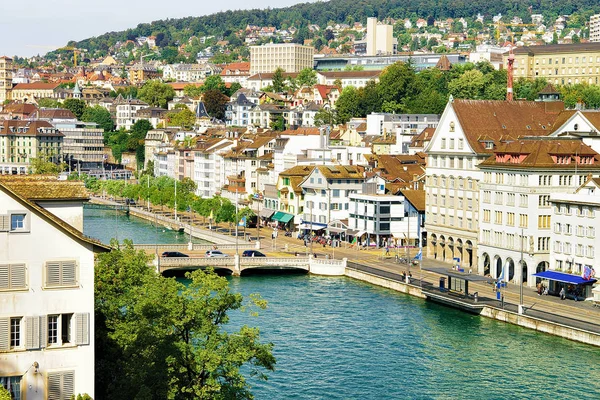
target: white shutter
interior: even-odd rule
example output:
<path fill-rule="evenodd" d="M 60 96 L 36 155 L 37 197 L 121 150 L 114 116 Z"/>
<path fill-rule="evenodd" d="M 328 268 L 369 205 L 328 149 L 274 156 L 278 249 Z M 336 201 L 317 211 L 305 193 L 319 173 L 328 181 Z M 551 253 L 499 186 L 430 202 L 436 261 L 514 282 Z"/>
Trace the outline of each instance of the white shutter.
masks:
<path fill-rule="evenodd" d="M 5 351 L 10 350 L 10 318 L 0 318 L 0 351 Z"/>
<path fill-rule="evenodd" d="M 46 262 L 46 286 L 50 287 L 51 286 L 59 286 L 61 283 L 61 263 L 57 261 Z"/>
<path fill-rule="evenodd" d="M 9 221 L 9 216 L 7 215 L 0 215 L 0 232 L 5 232 L 9 231 L 9 226 L 10 228 Z"/>
<path fill-rule="evenodd" d="M 49 372 L 47 375 L 48 400 L 70 400 L 74 393 L 74 371 L 58 371 L 56 372 Z"/>
<path fill-rule="evenodd" d="M 61 377 L 62 373 L 58 372 L 49 372 L 47 376 L 48 400 L 62 400 L 61 393 Z"/>
<path fill-rule="evenodd" d="M 90 313 L 79 313 L 75 314 L 76 332 L 75 344 L 80 345 L 89 345 L 89 321 Z"/>
<path fill-rule="evenodd" d="M 48 339 L 48 317 L 45 315 L 39 317 L 39 348 L 43 348 L 47 347 Z"/>
<path fill-rule="evenodd" d="M 10 269 L 10 289 L 21 289 L 26 288 L 26 268 L 24 264 L 18 264 L 16 265 L 12 265 Z"/>
<path fill-rule="evenodd" d="M 34 317 L 25 317 L 26 324 L 25 329 L 26 327 L 26 342 L 25 340 L 26 349 L 30 350 L 31 349 L 40 349 L 40 318 L 36 316 Z"/>
<path fill-rule="evenodd" d="M 64 261 L 60 264 L 62 264 L 62 270 L 61 285 L 75 285 L 77 282 L 76 271 L 76 267 L 77 263 L 73 260 L 68 261 Z"/>
<path fill-rule="evenodd" d="M 70 400 L 71 398 L 74 394 L 74 371 L 65 371 L 62 376 L 63 380 L 62 385 L 62 399 L 66 400 Z"/>
<path fill-rule="evenodd" d="M 10 266 L 8 265 L 0 265 L 0 290 L 5 289 L 9 289 L 10 287 L 10 273 L 9 275 Z"/>

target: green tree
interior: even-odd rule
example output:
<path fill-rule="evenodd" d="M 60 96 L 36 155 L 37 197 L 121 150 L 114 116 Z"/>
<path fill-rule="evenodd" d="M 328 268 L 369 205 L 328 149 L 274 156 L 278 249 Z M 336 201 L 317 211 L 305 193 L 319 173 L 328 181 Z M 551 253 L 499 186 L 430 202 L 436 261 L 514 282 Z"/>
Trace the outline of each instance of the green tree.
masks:
<path fill-rule="evenodd" d="M 228 93 L 226 94 L 230 97 L 234 95 L 238 90 L 242 88 L 241 84 L 237 82 L 233 82 L 230 86 L 230 87 L 227 91 Z"/>
<path fill-rule="evenodd" d="M 157 80 L 149 80 L 139 89 L 138 94 L 139 99 L 153 106 L 165 108 L 167 107 L 167 103 L 173 99 L 175 95 L 174 89 L 169 85 L 161 82 Z"/>
<path fill-rule="evenodd" d="M 48 98 L 43 98 L 38 100 L 37 99 L 38 106 L 41 108 L 59 108 L 63 105 L 57 100 L 56 100 Z"/>
<path fill-rule="evenodd" d="M 577 35 L 575 33 L 572 37 L 572 43 L 580 43 L 581 41 L 580 37 Z"/>
<path fill-rule="evenodd" d="M 483 73 L 478 70 L 470 70 L 465 72 L 458 78 L 456 78 L 449 82 L 448 87 L 449 91 L 454 97 L 464 99 L 481 99 L 485 85 L 485 81 Z"/>
<path fill-rule="evenodd" d="M 285 130 L 285 121 L 283 117 L 281 116 L 277 116 L 272 122 L 271 120 L 270 128 L 275 131 L 281 131 Z"/>
<path fill-rule="evenodd" d="M 81 120 L 87 122 L 93 122 L 97 123 L 99 127 L 103 129 L 105 132 L 109 132 L 113 130 L 114 124 L 111 117 L 110 112 L 103 107 L 98 105 L 86 108 L 81 117 Z"/>
<path fill-rule="evenodd" d="M 11 400 L 11 395 L 8 391 L 8 390 L 3 387 L 5 386 L 0 385 L 0 400 Z"/>
<path fill-rule="evenodd" d="M 385 68 L 383 72 L 381 73 L 377 89 L 378 94 L 382 103 L 394 104 L 398 107 L 397 111 L 403 110 L 405 99 L 413 94 L 413 83 L 415 79 L 415 72 L 411 65 L 407 63 L 398 62 Z"/>
<path fill-rule="evenodd" d="M 183 90 L 185 95 L 191 97 L 198 97 L 202 95 L 203 91 L 201 86 L 191 85 L 193 84 L 189 84 L 185 86 L 184 86 Z"/>
<path fill-rule="evenodd" d="M 241 309 L 244 304 L 241 294 L 231 292 L 226 279 L 218 276 L 211 271 L 197 271 L 188 275 L 189 282 L 187 286 L 172 279 L 162 277 L 148 267 L 148 256 L 142 252 L 136 252 L 130 241 L 120 245 L 113 241 L 114 251 L 100 255 L 95 272 L 96 327 L 98 352 L 96 360 L 97 398 L 126 399 L 246 399 L 252 397 L 247 383 L 239 368 L 246 365 L 250 374 L 266 379 L 264 372 L 273 370 L 275 363 L 271 344 L 260 344 L 258 329 L 245 326 L 235 333 L 225 329 L 230 311 Z M 267 303 L 255 296 L 250 296 L 249 310 L 264 309 Z"/>
<path fill-rule="evenodd" d="M 47 175 L 58 175 L 62 170 L 60 166 L 54 163 L 44 159 L 40 158 L 32 158 L 30 164 L 30 173 L 34 174 Z"/>
<path fill-rule="evenodd" d="M 337 123 L 343 124 L 348 122 L 351 118 L 360 116 L 359 107 L 359 96 L 358 91 L 355 87 L 351 86 L 347 86 L 343 90 L 335 104 L 337 112 Z"/>
<path fill-rule="evenodd" d="M 185 106 L 185 108 L 170 112 L 168 115 L 168 126 L 177 126 L 183 129 L 192 129 L 195 123 L 196 119 L 195 114 Z"/>
<path fill-rule="evenodd" d="M 202 92 L 213 91 L 211 90 L 216 90 L 220 92 L 226 96 L 228 92 L 225 83 L 219 75 L 212 75 L 207 77 L 204 83 L 201 88 Z"/>
<path fill-rule="evenodd" d="M 206 109 L 207 113 L 211 116 L 220 120 L 223 120 L 225 116 L 225 106 L 229 100 L 227 96 L 217 90 L 210 90 L 204 93 L 204 102 Z"/>
<path fill-rule="evenodd" d="M 72 98 L 70 98 L 63 101 L 63 107 L 69 110 L 74 114 L 77 119 L 81 118 L 87 106 L 86 102 L 83 100 Z"/>
<path fill-rule="evenodd" d="M 279 67 L 277 67 L 273 73 L 272 82 L 273 91 L 277 93 L 283 92 L 285 87 L 285 83 L 284 72 L 283 68 Z"/>
<path fill-rule="evenodd" d="M 307 86 L 311 87 L 315 85 L 317 82 L 317 78 L 316 71 L 310 68 L 306 68 L 302 70 L 299 73 L 296 78 L 296 82 L 299 87 Z"/>
<path fill-rule="evenodd" d="M 325 125 L 333 125 L 336 121 L 336 115 L 335 111 L 330 108 L 323 107 L 319 109 L 316 113 L 314 118 L 314 122 L 315 126 L 319 127 Z"/>

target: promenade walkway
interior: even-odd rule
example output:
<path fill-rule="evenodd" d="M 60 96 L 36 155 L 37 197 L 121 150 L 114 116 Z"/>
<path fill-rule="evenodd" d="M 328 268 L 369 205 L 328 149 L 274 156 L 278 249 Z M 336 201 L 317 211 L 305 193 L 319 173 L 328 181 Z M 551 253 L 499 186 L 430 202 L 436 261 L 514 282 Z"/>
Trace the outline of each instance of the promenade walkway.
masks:
<path fill-rule="evenodd" d="M 348 258 L 349 265 L 355 264 L 374 269 L 392 277 L 400 279 L 403 271 L 412 273 L 412 283 L 416 285 L 422 280 L 424 285 L 436 287 L 442 275 L 423 270 L 432 267 L 443 267 L 452 268 L 451 264 L 424 258 L 420 266 L 395 263 L 394 249 L 391 256 L 383 257 L 385 251 L 381 249 L 360 250 L 345 244 L 337 248 L 315 244 L 305 246 L 303 241 L 293 237 L 286 237 L 280 230 L 276 239 L 272 239 L 272 228 L 261 227 L 259 232 L 257 228 L 246 229 L 245 240 L 242 227 L 238 231 L 239 250 L 254 248 L 255 240 L 260 239 L 262 251 L 269 256 L 282 256 L 315 254 L 319 258 L 328 256 L 332 259 Z M 600 333 L 600 307 L 595 307 L 591 302 L 568 300 L 562 300 L 554 296 L 539 296 L 534 288 L 523 287 L 523 296 L 526 315 L 537 317 L 567 325 Z M 177 214 L 180 221 L 190 222 L 194 228 L 214 235 L 215 243 L 223 243 L 218 240 L 227 235 L 230 240 L 226 242 L 231 244 L 230 227 L 225 224 L 212 224 L 210 232 L 206 222 L 196 214 L 181 212 Z M 478 292 L 480 301 L 498 307 L 502 303 L 497 300 L 493 284 L 474 282 L 469 284 L 469 293 Z M 504 298 L 504 308 L 516 312 L 519 301 L 519 285 L 509 284 L 502 291 Z M 171 210 L 151 208 L 151 211 L 161 212 L 162 217 L 173 219 L 174 214 Z M 400 256 L 404 250 L 400 248 Z"/>

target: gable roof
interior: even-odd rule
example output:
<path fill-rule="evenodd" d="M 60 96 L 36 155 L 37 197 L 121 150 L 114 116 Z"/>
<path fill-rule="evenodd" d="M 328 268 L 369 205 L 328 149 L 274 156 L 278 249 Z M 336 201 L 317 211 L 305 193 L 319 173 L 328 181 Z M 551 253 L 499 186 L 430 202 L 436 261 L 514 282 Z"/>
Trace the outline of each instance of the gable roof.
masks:
<path fill-rule="evenodd" d="M 4 192 L 11 197 L 20 203 L 29 210 L 34 213 L 47 222 L 67 235 L 76 240 L 83 243 L 93 245 L 93 252 L 106 251 L 110 251 L 110 247 L 98 241 L 86 236 L 80 231 L 56 216 L 36 203 L 35 201 L 26 197 L 26 196 L 31 195 L 45 197 L 51 196 L 48 194 L 33 193 L 30 191 L 25 190 L 19 193 L 19 187 L 11 187 L 6 179 L 0 179 L 0 190 Z M 16 179 L 15 177 L 11 177 L 11 179 Z"/>
<path fill-rule="evenodd" d="M 564 109 L 564 104 L 560 102 L 505 101 L 487 100 L 453 100 L 452 105 L 467 140 L 474 151 L 480 154 L 491 154 L 494 149 L 486 149 L 483 142 L 492 141 L 496 143 L 506 140 L 513 140 L 527 136 L 548 136 L 552 131 L 558 116 Z"/>

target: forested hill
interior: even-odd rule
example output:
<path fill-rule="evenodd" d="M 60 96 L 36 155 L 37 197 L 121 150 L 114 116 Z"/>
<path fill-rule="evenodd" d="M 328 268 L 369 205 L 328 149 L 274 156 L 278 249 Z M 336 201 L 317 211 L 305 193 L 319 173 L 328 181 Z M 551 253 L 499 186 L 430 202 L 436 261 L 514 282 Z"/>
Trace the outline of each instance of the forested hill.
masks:
<path fill-rule="evenodd" d="M 600 11 L 600 2 L 596 0 L 405 0 L 333 0 L 313 3 L 304 3 L 281 9 L 258 9 L 221 12 L 205 16 L 163 20 L 140 24 L 135 28 L 119 32 L 113 32 L 76 42 L 75 47 L 104 52 L 117 42 L 144 36 L 161 34 L 166 46 L 184 42 L 192 36 L 217 35 L 226 36 L 249 25 L 302 28 L 314 23 L 324 28 L 331 21 L 342 23 L 355 22 L 365 22 L 367 17 L 374 16 L 380 19 L 388 17 L 396 19 L 411 18 L 472 18 L 479 13 L 485 16 L 487 21 L 491 21 L 491 16 L 501 13 L 505 17 L 520 16 L 525 23 L 530 21 L 530 14 L 543 14 L 547 21 L 552 21 L 559 15 L 581 14 L 585 17 Z"/>

